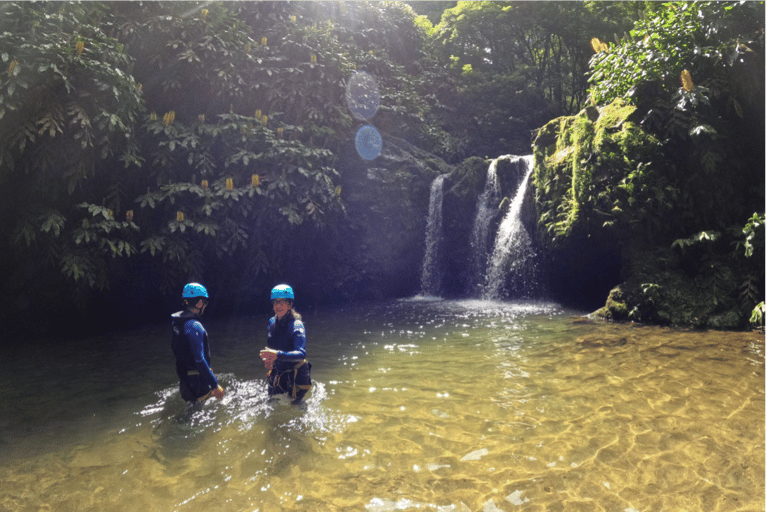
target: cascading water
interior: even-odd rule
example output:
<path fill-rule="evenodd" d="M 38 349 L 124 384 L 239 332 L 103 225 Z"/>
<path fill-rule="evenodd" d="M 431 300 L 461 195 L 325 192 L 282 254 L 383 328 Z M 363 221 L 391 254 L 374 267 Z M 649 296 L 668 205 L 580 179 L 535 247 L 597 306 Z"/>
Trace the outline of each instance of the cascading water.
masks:
<path fill-rule="evenodd" d="M 470 241 L 471 247 L 471 255 L 469 278 L 470 286 L 479 287 L 484 278 L 488 255 L 489 232 L 491 221 L 496 213 L 501 196 L 497 173 L 498 160 L 510 158 L 510 154 L 493 160 L 489 166 L 484 190 L 479 198 Z"/>
<path fill-rule="evenodd" d="M 505 297 L 508 293 L 514 292 L 518 295 L 524 296 L 530 293 L 529 287 L 532 283 L 526 282 L 531 269 L 527 268 L 527 264 L 535 256 L 530 237 L 521 220 L 521 212 L 530 176 L 533 170 L 533 156 L 520 157 L 525 163 L 527 171 L 517 190 L 516 194 L 505 217 L 500 224 L 491 256 L 489 262 L 482 295 L 483 299 L 497 300 Z M 508 288 L 507 282 L 511 283 Z"/>
<path fill-rule="evenodd" d="M 431 188 L 425 240 L 426 247 L 421 278 L 421 295 L 440 296 L 444 265 L 442 251 L 443 230 L 442 225 L 443 215 L 442 210 L 444 182 L 447 174 L 438 176 L 433 182 Z"/>

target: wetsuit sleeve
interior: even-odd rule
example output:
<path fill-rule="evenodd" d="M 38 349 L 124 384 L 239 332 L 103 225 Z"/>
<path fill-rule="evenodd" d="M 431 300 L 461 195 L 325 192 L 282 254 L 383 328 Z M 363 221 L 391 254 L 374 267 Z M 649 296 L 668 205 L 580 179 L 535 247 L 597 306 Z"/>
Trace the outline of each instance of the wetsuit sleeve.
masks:
<path fill-rule="evenodd" d="M 212 390 L 218 388 L 218 383 L 208 363 L 205 358 L 204 349 L 204 343 L 203 343 L 205 332 L 204 328 L 200 322 L 195 320 L 191 320 L 185 323 L 185 333 L 190 343 L 190 347 L 198 370 L 203 381 L 207 383 Z"/>
<path fill-rule="evenodd" d="M 306 332 L 302 320 L 295 319 L 293 326 L 293 332 L 294 350 L 289 352 L 285 351 L 279 351 L 277 355 L 277 360 L 293 360 L 306 358 Z"/>

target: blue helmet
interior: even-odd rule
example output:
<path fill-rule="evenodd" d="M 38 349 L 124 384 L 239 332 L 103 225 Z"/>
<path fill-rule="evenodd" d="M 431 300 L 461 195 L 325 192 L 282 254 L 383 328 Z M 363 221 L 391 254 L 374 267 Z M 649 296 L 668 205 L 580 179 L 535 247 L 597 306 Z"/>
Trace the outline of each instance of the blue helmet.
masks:
<path fill-rule="evenodd" d="M 294 294 L 293 290 L 290 286 L 285 284 L 275 286 L 272 290 L 270 300 L 281 299 L 285 299 L 294 300 Z"/>
<path fill-rule="evenodd" d="M 198 283 L 189 283 L 184 286 L 182 294 L 182 299 L 202 297 L 208 300 L 209 296 L 205 287 Z"/>

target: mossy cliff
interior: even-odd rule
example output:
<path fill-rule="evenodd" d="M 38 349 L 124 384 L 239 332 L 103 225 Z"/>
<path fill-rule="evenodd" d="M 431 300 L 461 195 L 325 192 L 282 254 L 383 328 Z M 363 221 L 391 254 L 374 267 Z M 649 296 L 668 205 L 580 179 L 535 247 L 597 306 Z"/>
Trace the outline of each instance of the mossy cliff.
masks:
<path fill-rule="evenodd" d="M 667 221 L 680 192 L 668 181 L 671 163 L 665 158 L 661 143 L 638 124 L 636 108 L 618 99 L 605 107 L 589 107 L 577 115 L 554 119 L 538 131 L 533 145 L 535 165 L 533 180 L 538 218 L 537 235 L 544 252 L 547 281 L 553 297 L 563 303 L 598 308 L 596 315 L 615 320 L 630 320 L 687 327 L 738 328 L 747 326 L 748 312 L 733 296 L 739 287 L 739 265 L 722 266 L 710 280 L 697 269 L 690 268 L 690 259 L 674 248 L 675 230 Z"/>

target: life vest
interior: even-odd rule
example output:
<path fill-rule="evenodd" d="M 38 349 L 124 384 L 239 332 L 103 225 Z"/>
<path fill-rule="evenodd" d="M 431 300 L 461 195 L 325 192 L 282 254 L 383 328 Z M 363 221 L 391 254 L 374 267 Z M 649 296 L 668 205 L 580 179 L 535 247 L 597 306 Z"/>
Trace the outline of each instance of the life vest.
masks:
<path fill-rule="evenodd" d="M 294 335 L 297 329 L 303 331 L 303 324 L 300 320 L 295 318 L 292 311 L 286 314 L 282 319 L 278 320 L 274 317 L 270 321 L 268 327 L 268 333 L 267 346 L 272 349 L 284 352 L 292 352 L 296 350 L 294 339 Z M 294 360 L 300 362 L 303 358 Z M 288 361 L 286 358 L 282 361 Z"/>
<path fill-rule="evenodd" d="M 175 313 L 171 316 L 172 320 L 172 348 L 176 361 L 176 371 L 180 380 L 198 371 L 188 338 L 185 332 L 184 324 L 190 320 L 196 320 L 200 317 L 188 310 Z M 210 368 L 211 362 L 210 351 L 207 332 L 205 333 L 203 341 L 204 349 L 204 358 Z"/>

